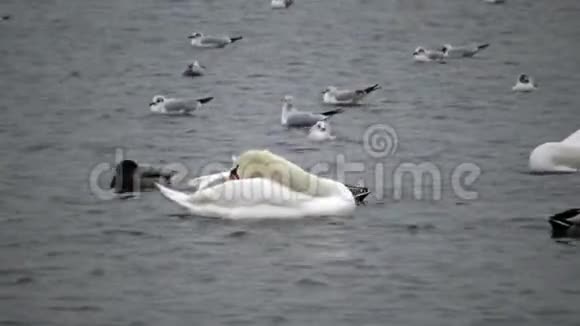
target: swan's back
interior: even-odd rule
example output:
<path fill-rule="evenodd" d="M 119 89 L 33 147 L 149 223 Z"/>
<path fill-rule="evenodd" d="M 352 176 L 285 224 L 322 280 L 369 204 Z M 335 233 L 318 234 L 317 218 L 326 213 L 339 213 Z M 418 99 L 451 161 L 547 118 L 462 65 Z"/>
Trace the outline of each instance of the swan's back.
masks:
<path fill-rule="evenodd" d="M 274 154 L 266 150 L 249 150 L 241 155 L 238 160 L 238 173 L 241 179 L 250 178 L 264 178 L 273 180 L 295 191 L 305 193 L 316 196 L 325 191 L 325 182 L 320 178 L 307 172 L 300 167 L 280 156 Z"/>

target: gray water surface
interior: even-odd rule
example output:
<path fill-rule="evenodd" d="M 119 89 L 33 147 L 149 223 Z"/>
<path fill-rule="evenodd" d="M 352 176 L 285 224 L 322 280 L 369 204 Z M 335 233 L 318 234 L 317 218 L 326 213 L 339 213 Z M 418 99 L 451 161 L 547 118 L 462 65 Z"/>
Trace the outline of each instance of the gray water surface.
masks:
<path fill-rule="evenodd" d="M 578 129 L 580 62 L 578 54 L 580 3 L 575 0 L 543 1 L 510 0 L 504 5 L 489 5 L 477 0 L 422 1 L 346 0 L 297 1 L 289 10 L 271 11 L 268 1 L 153 0 L 89 1 L 4 0 L 0 4 L 0 14 L 12 14 L 12 19 L 0 21 L 0 157 L 0 325 L 554 325 L 578 325 L 580 294 L 578 244 L 557 242 L 549 237 L 548 215 L 578 205 L 578 176 L 540 176 L 527 174 L 528 155 L 537 144 L 562 139 Z M 367 167 L 367 172 L 349 175 L 349 183 L 363 178 L 372 188 L 375 163 L 385 165 L 384 199 L 372 198 L 349 219 L 325 218 L 294 221 L 225 221 L 191 216 L 155 191 L 130 200 L 101 200 L 90 191 L 90 172 L 101 163 L 114 164 L 116 151 L 121 148 L 126 158 L 156 164 L 178 163 L 188 167 L 192 177 L 210 162 L 229 164 L 230 155 L 251 148 L 267 148 L 305 167 L 330 161 L 340 154 Z M 367 86 L 378 82 L 384 87 L 361 105 L 331 119 L 337 141 L 320 144 L 309 142 L 303 133 L 280 127 L 281 96 L 293 94 L 300 108 L 319 112 L 330 108 L 320 104 L 320 91 L 327 86 Z M 388 172 L 405 162 L 435 164 L 444 176 L 441 200 L 414 198 L 409 188 L 400 199 L 392 198 L 396 188 Z M 412 63 L 411 54 L 416 46 L 488 41 L 492 45 L 475 58 L 431 65 Z M 150 114 L 147 105 L 155 94 L 179 97 L 216 97 L 193 117 L 169 117 Z M 389 157 L 376 159 L 364 152 L 362 137 L 366 127 L 376 123 L 388 124 L 398 132 L 398 149 Z M 477 200 L 464 200 L 454 193 L 449 175 L 461 163 L 476 164 L 482 175 L 467 189 L 478 192 Z M 185 37 L 194 31 L 245 36 L 243 40 L 220 50 L 192 49 Z M 510 91 L 519 73 L 531 74 L 541 87 L 532 94 L 515 94 Z M 208 75 L 194 80 L 180 77 L 187 63 L 195 58 L 208 67 Z"/>

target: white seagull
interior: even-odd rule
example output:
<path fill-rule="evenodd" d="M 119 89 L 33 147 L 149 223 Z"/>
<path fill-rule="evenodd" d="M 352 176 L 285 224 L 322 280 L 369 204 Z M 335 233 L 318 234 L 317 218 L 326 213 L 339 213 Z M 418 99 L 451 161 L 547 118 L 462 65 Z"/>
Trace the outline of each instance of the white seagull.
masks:
<path fill-rule="evenodd" d="M 324 121 L 318 121 L 315 125 L 311 127 L 308 136 L 309 139 L 316 142 L 319 142 L 336 139 L 336 137 L 332 135 L 331 134 L 330 126 L 329 126 L 328 122 Z"/>
<path fill-rule="evenodd" d="M 191 41 L 191 45 L 195 47 L 210 48 L 222 48 L 229 44 L 244 38 L 241 36 L 234 37 L 222 36 L 206 36 L 205 37 L 203 33 L 195 32 L 188 37 Z"/>
<path fill-rule="evenodd" d="M 362 89 L 350 90 L 352 89 L 339 89 L 333 86 L 329 86 L 322 92 L 323 96 L 323 102 L 327 104 L 359 104 L 367 95 L 376 90 L 380 89 L 380 85 L 376 84 L 369 87 Z"/>
<path fill-rule="evenodd" d="M 152 101 L 149 105 L 151 111 L 156 113 L 169 114 L 182 114 L 180 115 L 190 114 L 194 111 L 201 108 L 203 104 L 211 101 L 214 97 L 209 97 L 197 99 L 186 99 L 166 98 L 160 95 L 154 96 Z"/>
<path fill-rule="evenodd" d="M 536 90 L 537 88 L 535 84 L 533 79 L 528 75 L 524 74 L 520 74 L 518 78 L 515 86 L 512 87 L 512 90 L 518 92 L 530 92 Z"/>
<path fill-rule="evenodd" d="M 299 111 L 293 106 L 293 97 L 288 95 L 283 98 L 282 102 L 283 102 L 281 118 L 281 125 L 289 127 L 311 127 L 317 123 L 318 121 L 322 121 L 327 119 L 331 116 L 339 113 L 343 111 L 342 109 L 333 110 L 325 112 L 319 113 L 313 113 L 309 112 Z"/>
<path fill-rule="evenodd" d="M 182 76 L 187 77 L 196 77 L 203 76 L 205 73 L 205 67 L 200 64 L 196 59 L 192 64 L 188 64 L 187 68 L 182 74 Z"/>
<path fill-rule="evenodd" d="M 427 50 L 422 47 L 417 47 L 413 53 L 413 57 L 416 62 L 432 62 L 445 63 L 444 58 L 445 56 L 443 52 L 434 50 Z"/>

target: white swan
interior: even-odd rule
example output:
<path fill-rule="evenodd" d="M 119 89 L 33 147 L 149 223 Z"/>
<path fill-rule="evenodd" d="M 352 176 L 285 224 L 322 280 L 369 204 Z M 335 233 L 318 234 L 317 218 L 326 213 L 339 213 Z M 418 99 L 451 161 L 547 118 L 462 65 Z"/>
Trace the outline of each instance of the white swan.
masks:
<path fill-rule="evenodd" d="M 350 216 L 353 212 L 356 205 L 354 196 L 349 189 L 342 183 L 308 173 L 298 166 L 277 155 L 265 150 L 251 150 L 242 154 L 237 161 L 236 167 L 227 174 L 220 173 L 199 181 L 207 186 L 201 187 L 194 193 L 186 193 L 174 190 L 158 184 L 159 189 L 165 197 L 188 209 L 195 215 L 233 219 L 288 218 L 297 218 L 327 216 Z"/>
<path fill-rule="evenodd" d="M 580 168 L 580 129 L 568 137 L 560 142 L 550 142 L 537 146 L 531 153 L 529 159 L 529 167 L 532 172 L 541 173 L 570 173 L 577 172 Z"/>

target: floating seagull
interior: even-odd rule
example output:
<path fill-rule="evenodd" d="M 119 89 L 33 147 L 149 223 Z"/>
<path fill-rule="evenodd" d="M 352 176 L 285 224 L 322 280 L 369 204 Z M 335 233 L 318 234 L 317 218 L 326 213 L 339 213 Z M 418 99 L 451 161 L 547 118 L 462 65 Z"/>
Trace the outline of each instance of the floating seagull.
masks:
<path fill-rule="evenodd" d="M 311 127 L 308 136 L 309 139 L 313 141 L 319 142 L 336 139 L 336 137 L 332 135 L 331 134 L 330 126 L 329 126 L 328 122 L 324 121 L 318 121 L 315 125 Z"/>
<path fill-rule="evenodd" d="M 282 102 L 283 102 L 281 118 L 281 123 L 283 126 L 294 127 L 311 127 L 317 123 L 318 121 L 322 121 L 327 119 L 331 116 L 344 111 L 341 109 L 333 110 L 325 112 L 319 113 L 313 113 L 309 112 L 299 111 L 293 106 L 293 97 L 288 95 L 283 98 Z"/>
<path fill-rule="evenodd" d="M 417 47 L 413 53 L 414 60 L 418 62 L 432 62 L 445 63 L 444 58 L 444 53 L 439 51 L 433 50 L 427 50 L 422 47 Z"/>
<path fill-rule="evenodd" d="M 276 9 L 283 9 L 287 8 L 293 4 L 294 0 L 272 0 L 271 3 L 271 8 Z"/>
<path fill-rule="evenodd" d="M 222 48 L 229 44 L 242 39 L 242 36 L 235 37 L 219 36 L 204 36 L 202 33 L 196 32 L 191 34 L 188 38 L 191 39 L 191 45 L 196 47 L 211 48 Z"/>
<path fill-rule="evenodd" d="M 188 64 L 187 68 L 182 74 L 182 76 L 189 77 L 194 77 L 203 76 L 205 72 L 205 67 L 200 64 L 196 59 L 192 64 Z"/>
<path fill-rule="evenodd" d="M 468 57 L 472 57 L 480 51 L 488 47 L 491 44 L 485 43 L 487 44 L 477 44 L 458 46 L 453 46 L 449 44 L 444 45 L 441 50 L 445 57 L 454 58 Z"/>
<path fill-rule="evenodd" d="M 323 96 L 323 102 L 327 104 L 358 104 L 362 100 L 369 94 L 374 91 L 380 89 L 380 85 L 376 84 L 371 86 L 364 89 L 351 90 L 347 89 L 338 89 L 333 86 L 329 86 L 322 92 Z"/>
<path fill-rule="evenodd" d="M 159 168 L 140 166 L 135 162 L 131 160 L 123 160 L 115 167 L 115 174 L 110 183 L 110 188 L 114 190 L 115 193 L 121 193 L 136 192 L 155 189 L 155 183 L 170 184 L 171 177 L 177 173 L 176 171 L 164 170 Z"/>
<path fill-rule="evenodd" d="M 560 213 L 554 215 L 550 217 L 549 222 L 552 228 L 552 238 L 573 237 L 580 237 L 580 208 L 573 208 Z"/>
<path fill-rule="evenodd" d="M 209 97 L 197 99 L 184 99 L 166 98 L 160 95 L 154 96 L 152 101 L 149 105 L 151 111 L 156 113 L 171 114 L 189 114 L 196 110 L 201 108 L 204 103 L 211 101 L 214 97 Z"/>
<path fill-rule="evenodd" d="M 531 153 L 529 159 L 529 167 L 532 172 L 537 173 L 572 173 L 577 172 L 580 167 L 580 129 L 560 142 L 547 142 L 536 147 Z"/>
<path fill-rule="evenodd" d="M 537 89 L 532 78 L 529 76 L 525 74 L 524 74 L 519 75 L 519 76 L 515 86 L 513 86 L 512 90 L 518 92 L 529 92 L 533 91 Z"/>

